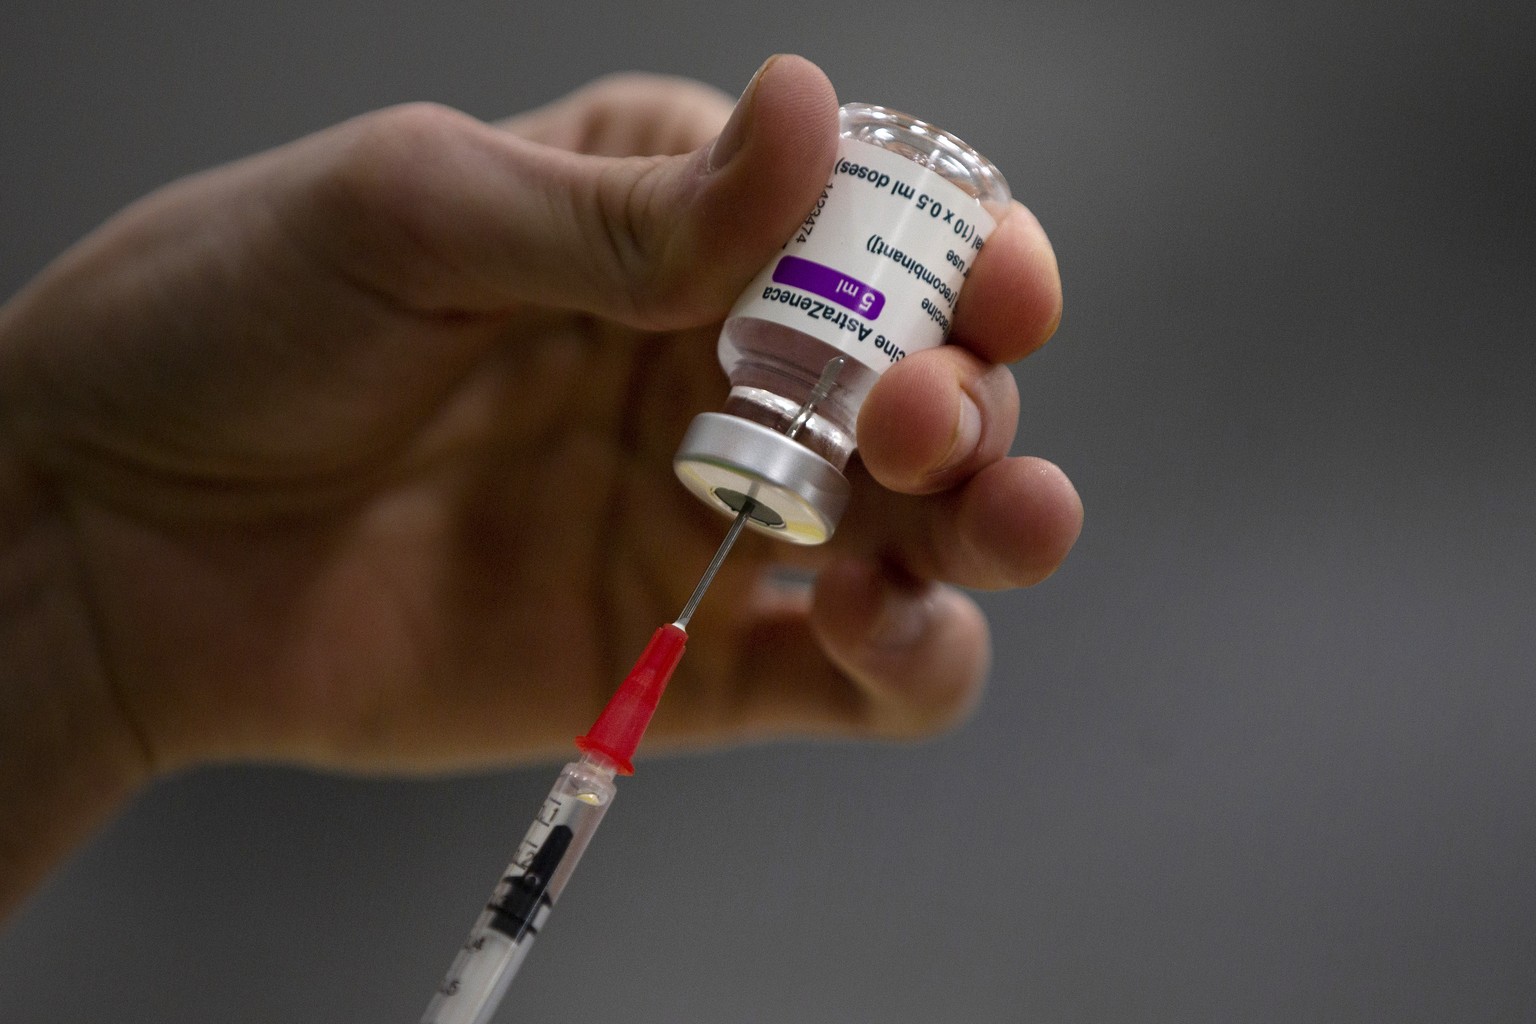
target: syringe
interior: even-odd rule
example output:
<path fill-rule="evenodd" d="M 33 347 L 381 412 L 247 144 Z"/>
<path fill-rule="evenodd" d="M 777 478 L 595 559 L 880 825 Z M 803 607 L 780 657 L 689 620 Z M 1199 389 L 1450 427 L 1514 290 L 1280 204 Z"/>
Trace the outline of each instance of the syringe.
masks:
<path fill-rule="evenodd" d="M 588 733 L 575 741 L 583 756 L 564 767 L 537 814 L 485 910 L 481 913 L 421 1020 L 421 1024 L 485 1024 L 492 1016 L 615 795 L 615 775 L 633 775 L 632 758 L 685 647 L 687 625 L 748 521 L 763 515 L 756 482 L 744 494 L 733 492 L 729 503 L 738 513 L 676 621 L 658 628 L 641 655 Z M 839 355 L 828 362 L 807 400 L 783 433 L 792 440 L 804 426 L 819 402 L 827 398 L 846 359 Z"/>
<path fill-rule="evenodd" d="M 633 774 L 631 760 L 671 675 L 682 657 L 687 638 L 686 626 L 756 505 L 748 496 L 678 619 L 657 629 L 641 655 L 589 732 L 576 740 L 583 756 L 565 765 L 537 814 L 485 910 L 481 913 L 422 1018 L 422 1024 L 483 1024 L 492 1016 L 615 795 L 615 776 Z"/>

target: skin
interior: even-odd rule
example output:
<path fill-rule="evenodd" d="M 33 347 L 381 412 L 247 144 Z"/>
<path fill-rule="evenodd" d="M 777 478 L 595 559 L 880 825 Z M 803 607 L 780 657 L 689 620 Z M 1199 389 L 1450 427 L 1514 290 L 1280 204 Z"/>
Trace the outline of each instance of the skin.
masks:
<path fill-rule="evenodd" d="M 559 755 L 586 728 L 653 628 L 675 617 L 726 525 L 674 482 L 669 460 L 687 422 L 725 397 L 714 340 L 730 302 L 798 223 L 828 177 L 836 141 L 836 96 L 809 62 L 784 56 L 766 63 L 738 103 L 694 83 L 638 75 L 603 80 L 547 107 L 494 126 L 426 104 L 379 111 L 258 156 L 178 182 L 130 207 L 66 253 L 0 311 L 0 700 L 0 911 L 16 904 L 64 854 L 155 775 L 214 760 L 279 760 L 353 771 L 447 771 Z M 1062 308 L 1056 262 L 1039 223 L 1018 206 L 976 260 L 948 347 L 908 357 L 883 376 L 861 414 L 854 500 L 834 541 L 811 550 L 746 536 L 690 627 L 690 649 L 655 720 L 647 750 L 796 732 L 915 737 L 947 726 L 973 705 L 988 665 L 987 621 L 959 587 L 992 589 L 1034 584 L 1059 566 L 1079 532 L 1082 506 L 1064 474 L 1042 459 L 1008 457 L 1019 405 L 1008 368 L 1051 336 Z M 811 588 L 775 582 L 783 565 L 818 574 Z"/>

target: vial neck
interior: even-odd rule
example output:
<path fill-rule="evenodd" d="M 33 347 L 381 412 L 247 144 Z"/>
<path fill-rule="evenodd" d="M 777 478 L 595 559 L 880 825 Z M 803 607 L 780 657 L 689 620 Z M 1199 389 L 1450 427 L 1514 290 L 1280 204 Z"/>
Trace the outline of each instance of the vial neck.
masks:
<path fill-rule="evenodd" d="M 794 440 L 824 459 L 840 472 L 845 468 L 855 446 L 852 427 L 835 414 L 841 410 L 827 403 L 819 407 L 807 417 L 801 417 L 804 395 L 785 394 L 746 384 L 739 384 L 732 387 L 722 412 L 759 424 L 784 434 L 799 420 L 799 427 L 794 436 Z"/>

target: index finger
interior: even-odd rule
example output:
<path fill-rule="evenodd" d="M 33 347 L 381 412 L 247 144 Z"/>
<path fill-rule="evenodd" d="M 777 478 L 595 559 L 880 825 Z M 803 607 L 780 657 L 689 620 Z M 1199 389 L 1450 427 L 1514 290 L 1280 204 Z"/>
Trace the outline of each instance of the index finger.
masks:
<path fill-rule="evenodd" d="M 1053 248 L 1038 220 L 1026 207 L 1015 201 L 1012 210 L 1001 222 L 986 243 L 970 271 L 956 311 L 954 327 L 949 341 L 963 346 L 989 362 L 1006 363 L 1021 359 L 1045 343 L 1059 326 L 1062 309 L 1061 281 Z"/>
<path fill-rule="evenodd" d="M 732 98 L 710 86 L 684 78 L 642 73 L 625 73 L 606 76 L 546 105 L 499 121 L 498 127 L 534 142 L 591 155 L 614 156 L 650 156 L 683 154 L 698 148 L 712 140 L 724 125 L 732 110 Z"/>

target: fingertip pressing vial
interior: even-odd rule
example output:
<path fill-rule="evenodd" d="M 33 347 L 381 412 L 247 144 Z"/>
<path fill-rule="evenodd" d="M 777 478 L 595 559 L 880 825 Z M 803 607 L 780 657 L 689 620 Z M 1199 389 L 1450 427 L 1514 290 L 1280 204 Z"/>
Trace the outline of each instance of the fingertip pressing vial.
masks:
<path fill-rule="evenodd" d="M 880 373 L 908 354 L 944 343 L 964 280 L 984 242 L 1011 202 L 1007 184 L 993 164 L 957 137 L 905 114 L 873 105 L 851 103 L 840 107 L 840 144 L 831 179 L 792 238 L 743 292 L 723 324 L 717 351 L 731 385 L 723 411 L 699 415 L 688 428 L 673 462 L 679 479 L 705 502 L 731 515 L 748 508 L 748 526 L 797 544 L 819 544 L 832 536 L 851 490 L 843 471 L 855 447 L 858 411 Z"/>

